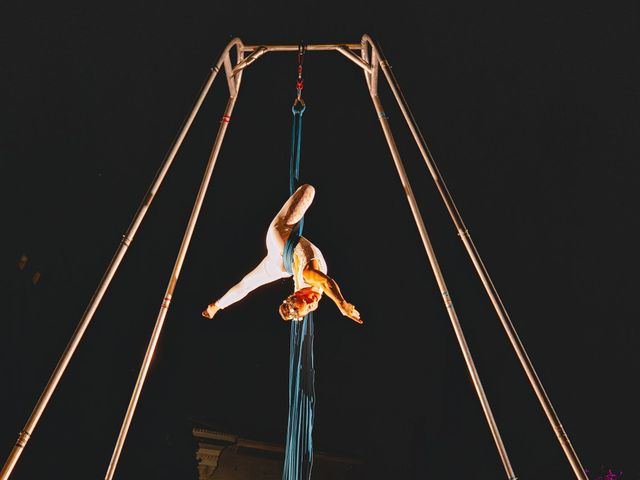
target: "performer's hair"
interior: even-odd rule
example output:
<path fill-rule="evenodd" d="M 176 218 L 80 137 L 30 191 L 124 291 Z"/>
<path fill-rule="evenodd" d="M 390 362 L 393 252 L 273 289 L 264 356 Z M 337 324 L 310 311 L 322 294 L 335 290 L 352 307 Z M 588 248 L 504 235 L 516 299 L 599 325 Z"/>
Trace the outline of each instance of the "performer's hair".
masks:
<path fill-rule="evenodd" d="M 299 295 L 292 294 L 283 301 L 279 308 L 279 312 L 283 320 L 292 320 L 300 318 L 311 311 L 314 311 L 318 307 L 319 297 L 313 303 L 308 303 L 301 299 Z M 301 314 L 302 307 L 307 307 L 307 306 L 311 307 L 303 314 Z"/>

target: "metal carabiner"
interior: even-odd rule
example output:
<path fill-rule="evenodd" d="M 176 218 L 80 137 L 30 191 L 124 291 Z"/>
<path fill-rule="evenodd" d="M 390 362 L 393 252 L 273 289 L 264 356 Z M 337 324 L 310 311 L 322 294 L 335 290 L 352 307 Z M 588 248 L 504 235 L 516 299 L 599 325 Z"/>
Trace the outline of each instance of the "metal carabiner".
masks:
<path fill-rule="evenodd" d="M 304 101 L 299 94 L 294 101 L 293 105 L 292 106 L 292 112 L 295 113 L 303 113 L 306 108 L 305 102 Z"/>

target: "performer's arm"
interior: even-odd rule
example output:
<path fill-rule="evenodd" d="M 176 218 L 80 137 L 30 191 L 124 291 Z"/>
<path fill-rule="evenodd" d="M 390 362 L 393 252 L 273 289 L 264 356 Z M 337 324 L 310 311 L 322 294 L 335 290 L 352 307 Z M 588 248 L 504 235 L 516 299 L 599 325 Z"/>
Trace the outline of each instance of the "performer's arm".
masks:
<path fill-rule="evenodd" d="M 347 302 L 344 298 L 339 287 L 335 281 L 320 270 L 317 260 L 312 260 L 303 271 L 303 279 L 310 285 L 322 289 L 333 301 L 342 313 L 344 315 L 361 324 L 363 323 L 358 312 L 353 305 Z"/>
<path fill-rule="evenodd" d="M 205 318 L 212 318 L 219 310 L 224 308 L 243 299 L 247 294 L 261 286 L 279 279 L 289 276 L 286 272 L 282 272 L 274 263 L 270 257 L 265 257 L 257 267 L 249 273 L 237 284 L 233 287 L 221 298 L 208 306 L 202 313 Z"/>

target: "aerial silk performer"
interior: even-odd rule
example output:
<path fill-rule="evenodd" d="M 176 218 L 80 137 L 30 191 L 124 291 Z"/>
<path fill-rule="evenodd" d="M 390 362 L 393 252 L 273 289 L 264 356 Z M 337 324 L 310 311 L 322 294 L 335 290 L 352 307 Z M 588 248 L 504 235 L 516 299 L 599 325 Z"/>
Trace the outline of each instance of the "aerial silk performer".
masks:
<path fill-rule="evenodd" d="M 279 307 L 279 312 L 284 321 L 294 320 L 299 321 L 308 314 L 317 309 L 322 296 L 326 294 L 336 305 L 343 315 L 358 323 L 362 323 L 359 313 L 354 306 L 345 300 L 337 283 L 327 275 L 327 264 L 320 249 L 302 235 L 293 249 L 292 273 L 288 272 L 285 266 L 284 254 L 285 246 L 290 235 L 313 201 L 315 190 L 311 185 L 306 184 L 299 187 L 287 201 L 270 224 L 266 237 L 267 254 L 257 266 L 218 300 L 208 305 L 201 315 L 207 318 L 212 318 L 221 310 L 241 300 L 248 294 L 259 287 L 282 278 L 294 278 L 294 293 L 286 298 Z"/>

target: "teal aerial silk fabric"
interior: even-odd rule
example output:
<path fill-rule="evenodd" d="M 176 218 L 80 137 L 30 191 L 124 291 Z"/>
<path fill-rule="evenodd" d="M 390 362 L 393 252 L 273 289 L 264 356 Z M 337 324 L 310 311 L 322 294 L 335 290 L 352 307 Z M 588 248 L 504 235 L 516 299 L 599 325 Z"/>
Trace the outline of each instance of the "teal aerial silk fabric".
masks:
<path fill-rule="evenodd" d="M 315 398 L 314 381 L 315 377 L 313 347 L 314 325 L 312 312 L 299 321 L 291 320 L 289 375 L 289 409 L 283 473 L 282 480 L 310 480 L 313 460 L 313 448 L 312 435 L 314 416 Z M 305 105 L 298 102 L 292 107 L 293 117 L 292 144 L 290 163 L 290 196 L 294 193 L 299 184 L 300 155 L 302 136 L 302 116 L 305 109 Z M 286 270 L 293 275 L 293 252 L 302 233 L 304 218 L 293 229 L 285 245 L 283 257 Z"/>

